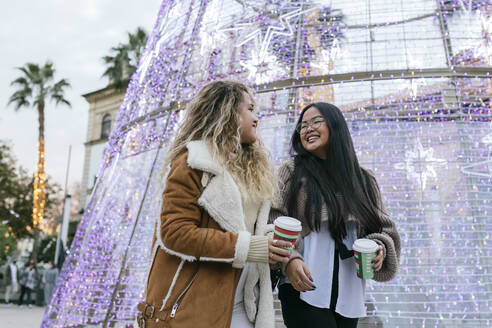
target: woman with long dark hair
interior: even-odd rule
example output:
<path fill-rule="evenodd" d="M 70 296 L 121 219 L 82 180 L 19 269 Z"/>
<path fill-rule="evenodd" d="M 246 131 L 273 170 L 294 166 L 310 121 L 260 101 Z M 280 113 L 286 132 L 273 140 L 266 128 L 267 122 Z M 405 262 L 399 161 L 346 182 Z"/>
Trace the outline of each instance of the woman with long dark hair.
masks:
<path fill-rule="evenodd" d="M 359 238 L 371 239 L 379 245 L 374 262 L 374 281 L 387 281 L 395 277 L 400 255 L 400 238 L 394 224 L 383 209 L 379 188 L 376 180 L 370 172 L 360 166 L 346 122 L 340 110 L 332 104 L 320 102 L 308 105 L 302 111 L 291 140 L 291 151 L 293 159 L 281 166 L 278 172 L 279 190 L 270 213 L 270 221 L 283 214 L 299 219 L 302 223 L 301 235 L 289 260 L 282 268 L 284 275 L 279 284 L 279 292 L 284 320 L 288 328 L 301 327 L 356 327 L 359 317 L 365 316 L 364 295 L 365 281 L 357 277 L 352 247 L 354 241 Z"/>

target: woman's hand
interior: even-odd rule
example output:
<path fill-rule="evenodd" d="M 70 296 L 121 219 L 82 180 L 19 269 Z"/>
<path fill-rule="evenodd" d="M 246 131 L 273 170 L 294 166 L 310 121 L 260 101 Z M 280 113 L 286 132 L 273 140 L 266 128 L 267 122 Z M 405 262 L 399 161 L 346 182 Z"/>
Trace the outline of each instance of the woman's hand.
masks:
<path fill-rule="evenodd" d="M 373 261 L 373 267 L 374 271 L 378 271 L 381 270 L 383 262 L 383 253 L 382 246 L 378 246 L 378 250 L 376 252 L 376 256 Z"/>
<path fill-rule="evenodd" d="M 302 259 L 296 258 L 291 261 L 288 265 L 286 269 L 286 273 L 289 280 L 294 289 L 301 292 L 314 290 L 316 287 L 312 280 L 311 275 L 308 269 Z"/>
<path fill-rule="evenodd" d="M 268 240 L 269 256 L 269 263 L 271 264 L 275 264 L 279 262 L 287 263 L 289 259 L 290 255 L 290 252 L 286 249 L 283 248 L 291 248 L 292 244 L 289 242 L 281 240 L 276 240 L 270 239 Z"/>

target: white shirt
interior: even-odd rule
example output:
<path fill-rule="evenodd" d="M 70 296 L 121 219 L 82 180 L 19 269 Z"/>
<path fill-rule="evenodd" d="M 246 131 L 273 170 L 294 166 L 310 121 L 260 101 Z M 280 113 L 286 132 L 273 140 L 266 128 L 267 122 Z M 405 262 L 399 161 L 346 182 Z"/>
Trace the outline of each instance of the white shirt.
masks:
<path fill-rule="evenodd" d="M 311 305 L 320 308 L 329 308 L 331 299 L 335 244 L 327 228 L 328 222 L 324 221 L 319 232 L 313 231 L 303 239 L 303 255 L 305 263 L 310 271 L 316 287 L 315 291 L 307 291 L 299 295 L 301 299 Z M 335 311 L 344 317 L 355 318 L 366 316 L 366 311 L 364 303 L 365 293 L 365 281 L 357 277 L 354 256 L 344 260 L 339 259 L 339 280 L 337 304 Z M 351 221 L 347 223 L 347 236 L 343 241 L 349 250 L 351 250 L 353 243 L 357 238 L 357 229 L 355 221 Z"/>
<path fill-rule="evenodd" d="M 15 264 L 11 263 L 9 264 L 11 271 L 11 275 L 12 285 L 16 285 L 18 284 L 17 277 L 17 268 Z"/>

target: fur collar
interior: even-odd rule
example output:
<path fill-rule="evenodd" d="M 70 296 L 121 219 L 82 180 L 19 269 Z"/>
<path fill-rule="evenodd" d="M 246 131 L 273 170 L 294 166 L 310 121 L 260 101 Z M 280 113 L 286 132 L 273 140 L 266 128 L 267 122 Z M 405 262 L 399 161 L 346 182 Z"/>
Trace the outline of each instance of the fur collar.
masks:
<path fill-rule="evenodd" d="M 244 221 L 244 214 L 242 204 L 242 200 L 240 191 L 231 174 L 215 160 L 213 158 L 208 146 L 205 141 L 193 141 L 187 144 L 188 152 L 188 156 L 187 163 L 191 168 L 200 170 L 213 175 L 208 184 L 203 191 L 198 201 L 224 230 L 234 232 L 246 231 L 246 227 Z"/>
<path fill-rule="evenodd" d="M 207 172 L 217 176 L 223 174 L 224 170 L 225 170 L 218 162 L 214 160 L 212 155 L 206 142 L 202 140 L 198 140 L 196 141 L 192 141 L 187 144 L 188 154 L 187 164 L 192 168 Z"/>

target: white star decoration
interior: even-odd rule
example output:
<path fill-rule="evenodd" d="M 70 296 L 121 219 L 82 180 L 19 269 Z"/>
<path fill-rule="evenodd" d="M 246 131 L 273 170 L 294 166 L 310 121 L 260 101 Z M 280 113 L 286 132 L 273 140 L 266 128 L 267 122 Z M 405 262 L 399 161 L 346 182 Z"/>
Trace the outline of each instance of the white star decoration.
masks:
<path fill-rule="evenodd" d="M 250 32 L 245 36 L 240 39 L 236 47 L 240 47 L 250 41 L 254 41 L 254 47 L 250 52 L 249 59 L 240 62 L 240 65 L 248 69 L 249 73 L 248 77 L 257 84 L 262 83 L 266 83 L 277 77 L 286 71 L 277 63 L 275 56 L 269 53 L 268 49 L 272 39 L 275 35 L 292 36 L 294 35 L 294 30 L 290 21 L 300 16 L 301 15 L 317 9 L 317 7 L 314 7 L 304 10 L 297 8 L 290 12 L 279 16 L 278 19 L 280 26 L 276 25 L 269 25 L 262 39 L 262 34 L 261 29 L 257 28 Z"/>
<path fill-rule="evenodd" d="M 410 91 L 410 95 L 414 98 L 418 96 L 418 92 L 420 87 L 427 85 L 427 82 L 425 78 L 421 78 L 417 79 L 412 79 L 404 81 L 402 81 L 398 88 L 401 91 L 408 90 Z"/>
<path fill-rule="evenodd" d="M 420 140 L 418 140 L 413 150 L 407 150 L 405 156 L 405 161 L 393 165 L 397 169 L 405 169 L 407 173 L 407 178 L 412 181 L 420 182 L 422 186 L 422 190 L 426 188 L 426 183 L 429 178 L 436 178 L 437 174 L 435 168 L 437 166 L 441 166 L 447 164 L 447 160 L 434 157 L 434 150 L 432 147 L 425 149 L 422 145 Z"/>
<path fill-rule="evenodd" d="M 466 16 L 469 22 L 465 27 L 466 34 L 468 37 L 464 39 L 462 45 L 457 47 L 457 50 L 461 51 L 465 50 L 472 51 L 474 58 L 483 58 L 490 64 L 492 64 L 492 16 L 481 12 L 480 10 L 470 11 L 466 10 L 461 14 Z M 476 38 L 476 34 L 481 34 L 481 38 Z"/>
<path fill-rule="evenodd" d="M 482 138 L 482 142 L 489 145 L 489 147 L 492 147 L 492 133 L 489 134 Z"/>
<path fill-rule="evenodd" d="M 484 136 L 481 140 L 481 142 L 487 145 L 488 150 L 487 154 L 487 159 L 482 161 L 466 165 L 461 168 L 462 173 L 470 175 L 492 179 L 492 159 L 490 153 L 492 150 L 492 133 L 487 134 L 489 135 Z"/>
<path fill-rule="evenodd" d="M 325 75 L 331 72 L 330 66 L 330 62 L 334 61 L 335 59 L 343 56 L 343 55 L 339 40 L 334 38 L 332 47 L 328 49 L 321 50 L 320 56 L 317 60 L 310 63 L 311 66 L 320 70 L 321 74 Z"/>
<path fill-rule="evenodd" d="M 423 58 L 420 56 L 415 56 L 411 53 L 408 53 L 407 51 L 407 59 L 409 68 L 422 68 L 423 66 Z"/>
<path fill-rule="evenodd" d="M 249 72 L 248 78 L 258 84 L 268 83 L 277 77 L 285 73 L 285 70 L 281 67 L 277 61 L 275 56 L 268 53 L 261 55 L 254 50 L 252 50 L 250 59 L 244 61 L 240 61 L 240 65 L 246 68 Z"/>
<path fill-rule="evenodd" d="M 230 21 L 224 19 L 223 14 L 224 9 L 223 5 L 224 5 L 223 1 L 213 0 L 207 5 L 207 9 L 202 20 L 202 27 L 199 32 L 200 38 L 200 54 L 203 56 L 208 52 L 221 46 L 228 40 L 227 32 L 231 32 L 240 31 L 252 25 L 252 23 L 235 23 L 232 27 Z"/>
<path fill-rule="evenodd" d="M 466 3 L 465 1 L 461 0 L 457 0 L 457 2 L 466 14 L 467 13 L 471 13 L 473 9 L 473 5 L 472 7 L 474 1 L 470 0 Z"/>
<path fill-rule="evenodd" d="M 492 64 L 492 16 L 487 17 L 482 14 L 480 14 L 481 27 L 482 31 L 482 38 L 479 46 L 474 51 L 475 56 L 485 58 L 489 64 Z"/>
<path fill-rule="evenodd" d="M 222 8 L 222 4 L 215 0 L 213 0 L 208 4 L 207 9 L 203 17 L 202 22 L 202 27 L 199 32 L 200 38 L 200 46 L 201 44 L 200 53 L 202 56 L 208 51 L 215 48 L 227 39 L 226 35 L 221 31 L 222 23 L 221 25 L 220 14 Z"/>

